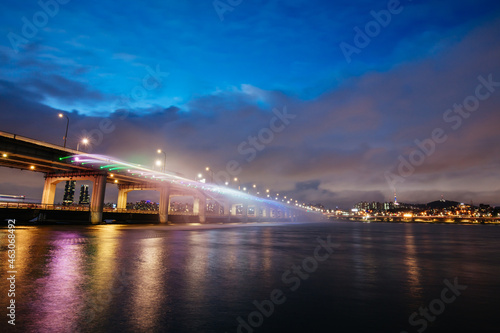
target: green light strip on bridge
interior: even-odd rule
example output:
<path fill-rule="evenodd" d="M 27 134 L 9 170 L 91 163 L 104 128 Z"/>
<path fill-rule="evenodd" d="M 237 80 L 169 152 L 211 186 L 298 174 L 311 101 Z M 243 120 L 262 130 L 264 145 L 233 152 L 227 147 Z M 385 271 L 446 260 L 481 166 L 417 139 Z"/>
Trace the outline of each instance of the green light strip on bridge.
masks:
<path fill-rule="evenodd" d="M 65 157 L 59 157 L 59 161 L 60 160 L 71 158 L 74 156 L 67 156 Z"/>
<path fill-rule="evenodd" d="M 128 167 L 123 166 L 121 167 L 117 167 L 108 169 L 108 171 L 117 170 L 121 169 L 125 169 Z"/>
<path fill-rule="evenodd" d="M 109 165 L 101 166 L 100 169 L 112 167 L 122 165 L 120 164 L 111 164 Z"/>

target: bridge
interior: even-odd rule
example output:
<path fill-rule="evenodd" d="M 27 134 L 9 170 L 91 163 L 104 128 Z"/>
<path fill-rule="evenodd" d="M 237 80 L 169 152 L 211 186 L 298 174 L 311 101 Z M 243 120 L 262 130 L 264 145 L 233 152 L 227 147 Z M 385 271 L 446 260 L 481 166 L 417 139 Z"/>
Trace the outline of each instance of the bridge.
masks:
<path fill-rule="evenodd" d="M 86 153 L 10 133 L 0 131 L 0 166 L 45 173 L 45 180 L 41 203 L 42 209 L 53 208 L 57 184 L 64 181 L 88 180 L 93 183 L 89 208 L 89 221 L 94 224 L 103 222 L 104 198 L 107 184 L 118 185 L 117 212 L 127 212 L 127 195 L 132 191 L 152 190 L 160 192 L 158 219 L 160 223 L 168 223 L 171 198 L 177 196 L 193 196 L 193 214 L 199 216 L 199 223 L 205 223 L 207 214 L 207 202 L 216 207 L 212 215 L 230 220 L 232 216 L 238 215 L 245 219 L 250 215 L 270 220 L 278 218 L 293 219 L 315 213 L 300 205 L 288 204 L 255 196 L 223 186 L 203 183 L 185 178 L 173 173 L 156 171 L 137 164 L 119 160 L 109 156 Z M 23 204 L 16 207 L 23 208 Z"/>

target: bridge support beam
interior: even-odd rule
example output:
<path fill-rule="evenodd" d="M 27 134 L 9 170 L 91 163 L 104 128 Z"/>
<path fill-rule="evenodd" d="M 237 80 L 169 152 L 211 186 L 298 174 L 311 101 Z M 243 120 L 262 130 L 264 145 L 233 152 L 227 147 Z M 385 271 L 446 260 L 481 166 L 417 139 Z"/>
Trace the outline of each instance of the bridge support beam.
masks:
<path fill-rule="evenodd" d="M 223 201 L 222 200 L 223 210 L 223 215 L 226 219 L 227 217 L 227 222 L 230 222 L 231 216 L 231 206 L 228 199 Z"/>
<path fill-rule="evenodd" d="M 104 200 L 106 186 L 107 174 L 102 174 L 100 175 L 95 175 L 93 180 L 93 184 L 92 195 L 90 206 L 90 223 L 95 224 L 102 222 L 102 216 L 103 212 Z"/>
<path fill-rule="evenodd" d="M 170 204 L 170 193 L 169 188 L 165 186 L 160 189 L 160 195 L 159 216 L 159 222 L 162 223 L 168 223 L 168 212 Z"/>
<path fill-rule="evenodd" d="M 206 197 L 202 195 L 201 195 L 194 197 L 193 208 L 193 212 L 194 214 L 199 216 L 199 222 L 201 223 L 205 223 L 206 221 Z"/>
<path fill-rule="evenodd" d="M 56 188 L 57 185 L 60 181 L 50 177 L 46 177 L 42 196 L 42 200 L 41 203 L 47 205 L 53 205 L 54 203 Z"/>
<path fill-rule="evenodd" d="M 242 218 L 244 222 L 248 222 L 248 203 L 243 203 L 242 212 Z"/>
<path fill-rule="evenodd" d="M 121 210 L 121 209 L 125 210 L 127 205 L 127 201 L 128 193 L 133 190 L 120 186 L 117 188 L 119 188 L 117 204 L 117 209 Z"/>
<path fill-rule="evenodd" d="M 270 211 L 269 213 L 269 207 L 265 206 L 263 206 L 262 209 L 262 216 L 263 218 L 267 218 L 271 217 L 269 215 Z"/>

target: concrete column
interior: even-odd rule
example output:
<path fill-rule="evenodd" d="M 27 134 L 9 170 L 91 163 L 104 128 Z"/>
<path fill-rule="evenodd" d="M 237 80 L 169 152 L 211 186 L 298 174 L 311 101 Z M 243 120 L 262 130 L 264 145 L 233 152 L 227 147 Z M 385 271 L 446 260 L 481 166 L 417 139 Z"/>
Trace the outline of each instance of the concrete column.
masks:
<path fill-rule="evenodd" d="M 227 222 L 229 223 L 231 219 L 231 206 L 229 201 L 227 200 L 223 201 L 221 203 L 222 207 L 223 205 L 224 211 L 223 216 L 227 218 Z"/>
<path fill-rule="evenodd" d="M 131 190 L 120 188 L 119 186 L 119 190 L 117 204 L 117 209 L 126 209 L 127 199 L 128 194 L 130 191 Z"/>
<path fill-rule="evenodd" d="M 219 202 L 220 201 L 214 200 L 213 199 L 214 205 L 214 212 L 216 216 L 221 216 L 221 211 L 220 213 L 221 207 L 221 206 Z"/>
<path fill-rule="evenodd" d="M 228 201 L 223 201 L 222 200 L 221 205 L 223 208 L 223 216 L 230 216 L 231 207 Z"/>
<path fill-rule="evenodd" d="M 54 203 L 55 196 L 56 186 L 59 181 L 54 180 L 53 178 L 47 177 L 45 181 L 41 203 L 44 204 L 49 205 L 53 205 Z"/>
<path fill-rule="evenodd" d="M 237 215 L 237 206 L 240 204 L 235 204 L 237 203 L 233 204 L 232 203 L 231 208 L 230 215 L 234 215 L 233 216 Z"/>
<path fill-rule="evenodd" d="M 168 221 L 168 212 L 170 204 L 170 194 L 169 187 L 165 186 L 160 189 L 159 215 L 159 222 L 162 223 L 167 223 Z"/>
<path fill-rule="evenodd" d="M 247 222 L 248 220 L 248 205 L 247 203 L 243 203 L 242 212 L 242 218 L 244 222 Z"/>
<path fill-rule="evenodd" d="M 206 221 L 206 197 L 202 195 L 201 195 L 194 198 L 193 211 L 194 214 L 199 216 L 199 222 L 201 223 L 205 223 Z"/>
<path fill-rule="evenodd" d="M 262 209 L 262 217 L 267 218 L 271 217 L 268 215 L 270 214 L 269 207 L 267 206 L 263 206 Z"/>
<path fill-rule="evenodd" d="M 95 176 L 94 175 L 92 194 L 90 206 L 90 223 L 95 224 L 102 222 L 102 218 L 105 192 L 107 176 L 106 174 L 99 175 Z"/>

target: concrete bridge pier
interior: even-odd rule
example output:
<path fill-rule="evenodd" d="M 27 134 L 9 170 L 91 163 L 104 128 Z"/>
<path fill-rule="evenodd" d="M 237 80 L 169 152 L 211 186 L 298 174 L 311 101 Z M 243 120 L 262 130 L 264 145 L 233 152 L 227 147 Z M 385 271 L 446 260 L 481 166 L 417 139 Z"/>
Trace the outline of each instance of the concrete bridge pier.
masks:
<path fill-rule="evenodd" d="M 227 218 L 227 222 L 229 223 L 231 219 L 231 205 L 229 201 L 227 200 L 226 200 L 222 202 L 223 208 L 223 216 Z"/>
<path fill-rule="evenodd" d="M 46 177 L 43 190 L 42 199 L 41 203 L 47 205 L 53 205 L 54 203 L 56 188 L 57 184 L 63 180 L 58 180 L 51 177 Z"/>
<path fill-rule="evenodd" d="M 248 203 L 243 203 L 242 212 L 242 218 L 244 222 L 248 222 Z"/>
<path fill-rule="evenodd" d="M 127 205 L 127 201 L 128 193 L 132 191 L 130 188 L 120 185 L 117 187 L 119 188 L 117 204 L 117 209 L 120 210 L 125 210 Z"/>
<path fill-rule="evenodd" d="M 264 206 L 260 209 L 262 209 L 262 218 L 269 218 L 270 210 L 268 206 Z"/>
<path fill-rule="evenodd" d="M 97 175 L 93 177 L 93 185 L 91 201 L 90 206 L 90 223 L 95 224 L 102 222 L 103 209 L 104 203 L 104 199 L 106 186 L 107 174 L 100 174 L 102 175 Z"/>
<path fill-rule="evenodd" d="M 205 223 L 206 221 L 206 205 L 207 205 L 206 201 L 206 197 L 203 195 L 199 195 L 194 198 L 193 207 L 193 212 L 194 214 L 199 216 L 199 223 Z"/>
<path fill-rule="evenodd" d="M 92 224 L 96 224 L 102 222 L 102 218 L 105 192 L 107 180 L 107 173 L 105 172 L 96 173 L 95 171 L 80 171 L 76 172 L 46 173 L 44 188 L 42 196 L 42 204 L 49 205 L 53 205 L 54 203 L 56 188 L 57 184 L 63 181 L 72 180 L 90 180 L 93 182 L 92 195 L 90 205 L 90 214 L 89 219 Z"/>
<path fill-rule="evenodd" d="M 159 214 L 159 222 L 162 223 L 168 223 L 168 212 L 170 204 L 170 192 L 168 187 L 166 186 L 165 186 L 160 189 L 160 193 Z"/>

